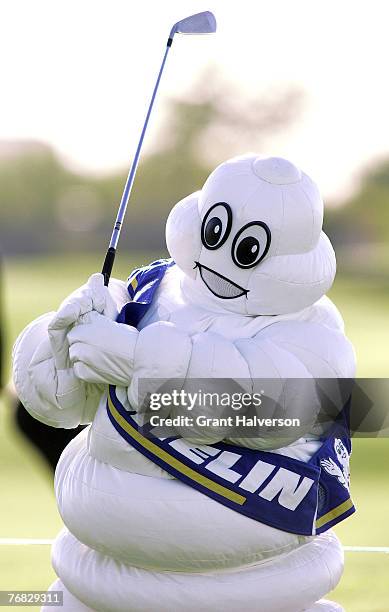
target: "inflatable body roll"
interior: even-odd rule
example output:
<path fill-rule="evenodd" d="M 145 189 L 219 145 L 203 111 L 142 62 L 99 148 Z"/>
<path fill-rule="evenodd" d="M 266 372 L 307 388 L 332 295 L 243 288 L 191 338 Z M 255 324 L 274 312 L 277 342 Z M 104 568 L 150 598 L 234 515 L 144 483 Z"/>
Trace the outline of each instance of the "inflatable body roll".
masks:
<path fill-rule="evenodd" d="M 200 610 L 219 612 L 222 601 L 225 612 L 236 612 L 243 609 L 253 612 L 264 610 L 268 612 L 301 612 L 335 587 L 342 573 L 343 555 L 338 539 L 333 533 L 328 532 L 287 555 L 282 555 L 273 561 L 229 571 L 204 573 L 162 572 L 141 569 L 124 564 L 84 546 L 68 532 L 63 531 L 53 546 L 53 566 L 65 586 L 75 597 L 94 610 L 108 612 L 143 612 L 156 609 L 160 612 L 196 612 Z"/>
<path fill-rule="evenodd" d="M 223 163 L 209 178 L 201 191 L 188 197 L 173 209 L 167 224 L 167 244 L 174 263 L 166 263 L 163 275 L 152 264 L 130 275 L 126 305 L 117 301 L 118 322 L 110 321 L 98 311 L 83 315 L 67 330 L 70 367 L 80 382 L 95 389 L 101 384 L 98 406 L 89 412 L 91 426 L 68 446 L 58 466 L 55 485 L 58 506 L 66 528 L 53 548 L 53 563 L 71 606 L 78 602 L 81 609 L 136 611 L 155 609 L 179 611 L 237 609 L 295 612 L 320 609 L 337 610 L 336 606 L 319 600 L 338 583 L 344 558 L 338 540 L 327 528 L 350 513 L 348 486 L 348 435 L 333 447 L 324 461 L 335 462 L 335 475 L 325 475 L 327 489 L 320 492 L 320 503 L 332 504 L 333 491 L 343 491 L 344 501 L 325 513 L 322 535 L 312 535 L 312 524 L 304 524 L 298 504 L 288 512 L 299 514 L 301 521 L 270 524 L 278 498 L 269 495 L 269 483 L 281 477 L 294 480 L 292 464 L 309 478 L 310 463 L 322 447 L 322 441 L 310 430 L 299 439 L 234 439 L 234 432 L 204 432 L 204 440 L 195 441 L 204 457 L 207 445 L 217 455 L 227 449 L 221 445 L 235 443 L 235 455 L 243 456 L 249 450 L 268 466 L 269 478 L 252 491 L 263 507 L 262 519 L 250 517 L 223 504 L 171 473 L 148 455 L 130 443 L 114 425 L 107 407 L 107 384 L 113 385 L 124 411 L 136 413 L 141 402 L 137 396 L 140 379 L 182 379 L 189 387 L 192 379 L 244 379 L 250 387 L 256 379 L 303 379 L 353 377 L 355 365 L 353 349 L 344 334 L 342 317 L 325 295 L 335 276 L 335 255 L 327 237 L 322 232 L 322 202 L 315 184 L 290 162 L 277 158 L 260 159 L 255 154 Z M 55 386 L 42 389 L 34 371 L 37 365 L 26 358 L 17 375 L 26 397 L 37 392 L 36 413 L 40 419 L 55 414 Z M 54 384 L 58 373 L 49 353 L 40 362 L 40 368 L 48 367 Z M 242 484 L 241 463 L 230 464 L 228 474 L 235 472 L 235 488 Z M 314 393 L 301 409 L 315 413 L 320 403 Z M 283 410 L 292 409 L 293 393 L 283 395 Z M 205 482 L 226 487 L 212 471 Z M 200 469 L 192 466 L 190 474 L 205 475 Z M 290 491 L 279 499 L 296 499 Z M 315 473 L 326 471 L 324 466 L 316 465 Z M 206 470 L 211 460 L 209 456 L 202 469 Z M 305 481 L 306 491 L 315 485 Z M 17 349 L 14 363 L 20 363 Z"/>

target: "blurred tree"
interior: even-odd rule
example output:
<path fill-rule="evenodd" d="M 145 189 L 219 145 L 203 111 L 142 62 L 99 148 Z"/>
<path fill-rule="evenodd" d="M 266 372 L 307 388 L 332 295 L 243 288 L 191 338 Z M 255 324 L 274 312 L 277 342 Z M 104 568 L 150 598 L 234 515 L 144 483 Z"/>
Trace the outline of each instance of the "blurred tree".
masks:
<path fill-rule="evenodd" d="M 326 214 L 327 216 L 326 226 L 336 244 L 375 243 L 384 242 L 388 243 L 389 239 L 389 160 L 383 160 L 378 164 L 370 167 L 362 174 L 359 190 L 340 206 L 336 207 L 328 207 Z"/>
<path fill-rule="evenodd" d="M 288 127 L 301 108 L 302 93 L 293 89 L 249 98 L 230 83 L 224 81 L 215 69 L 201 76 L 184 98 L 171 99 L 165 123 L 162 127 L 158 140 L 161 144 L 155 152 L 142 159 L 134 186 L 131 209 L 127 220 L 129 228 L 136 225 L 136 232 L 127 231 L 123 233 L 123 245 L 132 248 L 159 249 L 164 247 L 164 226 L 167 215 L 174 204 L 184 196 L 200 188 L 212 168 L 228 157 L 250 150 L 261 152 L 275 133 Z M 125 180 L 125 173 L 120 172 L 109 176 L 95 177 L 71 173 L 48 146 L 37 143 L 0 143 L 0 243 L 6 253 L 77 249 L 104 249 L 106 244 Z"/>
<path fill-rule="evenodd" d="M 3 230 L 9 230 L 18 225 L 22 227 L 42 222 L 46 217 L 60 188 L 61 189 L 66 179 L 66 172 L 50 148 L 40 143 L 24 142 L 20 143 L 2 143 L 0 159 L 1 224 Z"/>
<path fill-rule="evenodd" d="M 184 98 L 172 99 L 168 114 L 168 120 L 162 130 L 162 139 L 165 150 L 172 149 L 192 158 L 198 159 L 212 167 L 228 158 L 248 150 L 262 152 L 276 132 L 289 127 L 301 111 L 303 95 L 300 89 L 292 88 L 254 94 L 246 92 L 242 93 L 236 86 L 225 80 L 217 72 L 215 67 L 208 69 L 187 93 Z"/>
<path fill-rule="evenodd" d="M 362 178 L 361 188 L 358 192 L 350 201 L 345 203 L 345 212 L 351 209 L 357 220 L 360 233 L 365 237 L 365 241 L 379 241 L 388 242 L 389 235 L 389 160 L 386 159 L 375 166 L 369 168 Z"/>
<path fill-rule="evenodd" d="M 329 235 L 337 253 L 338 267 L 338 272 L 359 276 L 372 282 L 378 282 L 382 289 L 389 286 L 389 161 L 385 160 L 378 164 L 371 165 L 361 176 L 359 189 L 338 207 L 327 206 L 324 225 L 325 232 Z"/>

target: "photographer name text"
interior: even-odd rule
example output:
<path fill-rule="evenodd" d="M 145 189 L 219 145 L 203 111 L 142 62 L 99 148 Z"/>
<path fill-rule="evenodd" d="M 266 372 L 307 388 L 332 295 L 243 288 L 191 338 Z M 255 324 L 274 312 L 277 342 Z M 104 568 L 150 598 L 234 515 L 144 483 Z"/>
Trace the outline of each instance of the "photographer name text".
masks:
<path fill-rule="evenodd" d="M 224 417 L 208 417 L 204 415 L 199 415 L 195 417 L 186 415 L 181 415 L 174 417 L 163 417 L 155 414 L 150 417 L 150 425 L 153 427 L 207 427 L 248 427 L 252 428 L 265 427 L 300 427 L 300 419 L 294 418 L 261 418 L 257 416 L 250 417 L 243 415 L 236 415 Z"/>

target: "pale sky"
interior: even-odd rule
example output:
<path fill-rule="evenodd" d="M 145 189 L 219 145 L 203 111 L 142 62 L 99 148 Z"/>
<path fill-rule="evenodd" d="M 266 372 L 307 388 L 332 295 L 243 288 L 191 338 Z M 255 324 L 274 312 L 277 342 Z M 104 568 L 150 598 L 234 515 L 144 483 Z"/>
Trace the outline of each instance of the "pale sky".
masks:
<path fill-rule="evenodd" d="M 389 37 L 389 4 L 384 0 L 238 0 L 195 1 L 189 0 L 33 0 L 0 0 L 0 56 L 1 92 L 0 139 L 36 139 L 48 142 L 72 164 L 86 170 L 103 171 L 128 166 L 135 148 L 168 33 L 174 22 L 194 12 L 211 9 L 218 20 L 217 35 L 202 37 L 175 37 L 146 140 L 145 152 L 152 150 L 168 97 L 185 91 L 209 63 L 218 65 L 225 76 L 248 94 L 254 90 L 295 85 L 306 92 L 307 98 L 302 118 L 291 133 L 275 140 L 276 149 L 269 152 L 290 158 L 317 181 L 325 197 L 340 197 L 357 184 L 358 172 L 377 157 L 389 155 Z"/>

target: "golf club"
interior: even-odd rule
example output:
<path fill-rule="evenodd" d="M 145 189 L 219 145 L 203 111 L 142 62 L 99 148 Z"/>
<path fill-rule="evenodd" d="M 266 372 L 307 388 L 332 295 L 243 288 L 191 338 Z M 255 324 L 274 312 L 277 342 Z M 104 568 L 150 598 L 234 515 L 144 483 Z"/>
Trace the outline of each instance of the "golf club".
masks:
<path fill-rule="evenodd" d="M 170 32 L 161 66 L 158 75 L 154 88 L 134 158 L 126 181 L 109 245 L 104 262 L 102 270 L 104 277 L 104 284 L 108 286 L 115 258 L 116 252 L 121 230 L 132 188 L 136 173 L 142 146 L 147 127 L 164 68 L 169 50 L 173 42 L 173 38 L 176 33 L 193 35 L 194 34 L 207 34 L 216 32 L 216 21 L 214 16 L 210 11 L 205 11 L 188 17 L 174 24 Z"/>

